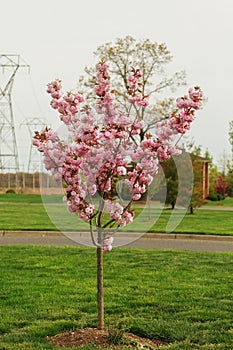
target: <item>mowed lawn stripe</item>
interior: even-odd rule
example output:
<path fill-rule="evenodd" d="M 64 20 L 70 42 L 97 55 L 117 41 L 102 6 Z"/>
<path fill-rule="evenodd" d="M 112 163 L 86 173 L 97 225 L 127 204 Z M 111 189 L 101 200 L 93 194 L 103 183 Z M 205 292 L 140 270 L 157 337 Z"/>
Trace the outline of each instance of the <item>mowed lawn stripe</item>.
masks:
<path fill-rule="evenodd" d="M 166 340 L 170 345 L 164 349 L 178 350 L 201 349 L 232 349 L 233 339 L 233 273 L 232 254 L 220 253 L 182 252 L 135 249 L 118 249 L 104 255 L 104 267 L 105 309 L 106 323 L 121 322 L 127 330 L 146 337 Z M 78 327 L 95 327 L 97 322 L 96 287 L 96 268 L 95 264 L 96 252 L 94 248 L 69 247 L 1 246 L 0 281 L 1 285 L 0 296 L 0 348 L 7 350 L 14 349 L 45 350 L 53 348 L 47 343 L 46 337 Z M 94 349 L 95 346 L 83 348 L 87 350 Z"/>

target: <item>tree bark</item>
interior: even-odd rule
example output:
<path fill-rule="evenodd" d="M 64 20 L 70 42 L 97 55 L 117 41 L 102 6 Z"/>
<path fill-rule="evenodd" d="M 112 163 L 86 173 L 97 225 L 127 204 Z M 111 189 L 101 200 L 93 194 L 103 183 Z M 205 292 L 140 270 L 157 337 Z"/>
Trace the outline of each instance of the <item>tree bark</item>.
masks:
<path fill-rule="evenodd" d="M 104 329 L 104 297 L 103 278 L 103 248 L 101 247 L 97 247 L 97 292 L 98 312 L 98 329 L 100 330 Z"/>
<path fill-rule="evenodd" d="M 191 204 L 189 208 L 190 214 L 193 215 L 194 213 L 193 205 Z"/>

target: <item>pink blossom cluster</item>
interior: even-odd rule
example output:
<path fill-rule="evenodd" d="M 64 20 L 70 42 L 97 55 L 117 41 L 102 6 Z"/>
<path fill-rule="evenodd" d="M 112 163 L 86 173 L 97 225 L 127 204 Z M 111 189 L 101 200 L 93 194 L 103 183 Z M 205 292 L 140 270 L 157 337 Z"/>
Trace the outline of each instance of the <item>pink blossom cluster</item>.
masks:
<path fill-rule="evenodd" d="M 135 116 L 123 113 L 115 106 L 114 101 L 114 92 L 115 91 L 111 90 L 110 77 L 108 69 L 109 67 L 105 60 L 101 60 L 96 66 L 97 72 L 97 83 L 95 91 L 98 99 L 96 108 L 98 113 L 103 114 L 104 118 L 102 123 L 106 126 L 103 129 L 104 137 L 110 139 L 117 138 L 121 139 L 125 137 L 128 138 L 130 132 L 131 136 L 139 134 L 144 125 L 143 120 L 135 120 Z M 129 92 L 130 96 L 129 100 L 132 99 L 130 102 L 135 102 L 138 106 L 142 106 L 146 107 L 148 103 L 146 103 L 147 99 L 142 93 L 139 89 L 140 84 L 137 80 L 141 77 L 141 73 L 139 69 L 134 70 L 134 75 L 129 76 L 130 86 Z M 132 79 L 135 79 L 135 83 L 134 85 Z"/>
<path fill-rule="evenodd" d="M 188 96 L 185 96 L 176 100 L 178 111 L 171 114 L 169 118 L 168 125 L 174 130 L 178 133 L 183 134 L 185 134 L 190 128 L 191 123 L 194 119 L 195 114 L 195 110 L 197 110 L 201 108 L 202 101 L 203 97 L 203 93 L 199 86 L 197 86 L 193 89 L 189 88 L 189 92 Z"/>
<path fill-rule="evenodd" d="M 104 237 L 103 240 L 103 250 L 106 252 L 108 252 L 112 250 L 112 244 L 114 239 L 112 238 L 114 237 Z"/>
<path fill-rule="evenodd" d="M 131 72 L 133 73 L 128 77 L 128 92 L 130 96 L 129 98 L 129 102 L 134 103 L 139 107 L 147 107 L 149 103 L 148 97 L 147 95 L 146 97 L 141 89 L 142 85 L 141 81 L 140 81 L 142 77 L 142 71 L 141 73 L 140 69 L 136 69 L 133 67 Z"/>
<path fill-rule="evenodd" d="M 156 173 L 158 169 L 157 162 L 156 165 L 151 163 L 147 165 L 144 169 L 142 163 L 145 158 L 141 158 L 141 163 L 139 163 L 131 170 L 127 172 L 127 178 L 125 182 L 129 187 L 132 193 L 132 199 L 136 201 L 140 199 L 142 194 L 145 193 L 148 187 L 151 183 L 153 179 L 152 175 L 154 176 Z"/>
<path fill-rule="evenodd" d="M 98 99 L 97 100 L 97 104 L 96 108 L 98 112 L 98 113 L 103 114 L 104 118 L 104 124 L 106 124 L 113 123 L 115 116 L 116 118 L 117 112 L 114 106 L 114 95 L 112 90 L 111 89 L 109 70 L 109 66 L 107 62 L 105 60 L 101 60 L 100 62 L 96 64 L 97 76 L 97 83 L 95 88 L 95 92 Z"/>
<path fill-rule="evenodd" d="M 180 151 L 173 145 L 174 143 L 175 137 L 179 134 L 183 135 L 189 130 L 195 116 L 195 111 L 201 108 L 203 96 L 203 93 L 199 86 L 193 89 L 189 89 L 189 95 L 179 98 L 177 98 L 176 103 L 177 109 L 170 115 L 168 119 L 157 123 L 155 127 L 155 133 L 158 139 L 154 139 L 149 136 L 146 140 L 142 141 L 142 146 L 152 151 L 157 153 L 160 160 L 165 160 L 169 159 L 173 155 L 177 155 Z"/>
<path fill-rule="evenodd" d="M 59 139 L 58 135 L 52 130 L 47 128 L 41 133 L 35 131 L 35 135 L 33 141 L 33 145 L 37 147 L 40 152 L 44 154 L 44 164 L 46 169 L 50 171 L 56 181 L 62 180 L 62 171 L 66 154 L 67 144 Z"/>
<path fill-rule="evenodd" d="M 79 93 L 67 92 L 67 93 L 63 95 L 62 92 L 61 80 L 57 79 L 56 80 L 48 84 L 47 85 L 47 92 L 52 95 L 53 100 L 52 98 L 51 104 L 52 108 L 57 109 L 60 114 L 60 118 L 66 125 L 70 125 L 74 122 L 76 121 L 76 117 L 78 112 L 79 112 L 79 105 L 84 101 L 83 96 Z"/>
<path fill-rule="evenodd" d="M 57 134 L 46 128 L 42 133 L 35 132 L 34 143 L 43 154 L 46 169 L 51 171 L 56 180 L 62 179 L 66 192 L 65 201 L 70 211 L 76 213 L 78 217 L 102 230 L 114 227 L 122 227 L 132 222 L 134 218 L 134 211 L 130 209 L 132 201 L 140 199 L 142 194 L 146 191 L 158 169 L 160 160 L 166 160 L 179 151 L 172 143 L 174 135 L 181 134 L 187 131 L 194 117 L 194 112 L 201 107 L 202 95 L 200 88 L 189 89 L 189 95 L 177 100 L 177 111 L 171 114 L 167 120 L 158 124 L 155 130 L 155 136 L 147 134 L 144 140 L 139 139 L 145 123 L 136 115 L 128 115 L 114 104 L 114 93 L 111 89 L 110 76 L 107 63 L 103 60 L 96 65 L 97 71 L 97 82 L 95 90 L 97 98 L 96 109 L 86 105 L 83 97 L 80 93 L 72 92 L 63 94 L 60 79 L 48 84 L 48 92 L 52 98 L 51 106 L 58 111 L 60 118 L 67 126 L 73 137 L 73 141 L 69 143 L 60 140 Z M 148 104 L 148 98 L 142 94 L 140 82 L 143 73 L 138 69 L 132 69 L 132 73 L 129 78 L 129 100 L 131 104 L 136 104 L 138 108 L 145 108 Z M 128 204 L 124 204 L 116 191 L 116 182 L 123 178 L 131 191 L 132 197 Z M 102 243 L 104 251 L 111 251 L 113 242 L 112 237 L 107 237 L 103 234 Z M 102 123 L 99 122 L 99 114 L 103 114 Z M 104 221 L 105 213 L 111 217 Z M 92 196 L 97 196 L 100 200 L 94 200 Z"/>
<path fill-rule="evenodd" d="M 179 154 L 180 151 L 175 147 L 173 146 L 171 142 L 174 139 L 171 136 L 168 143 L 168 139 L 162 138 L 160 133 L 160 137 L 156 139 L 151 138 L 147 138 L 147 139 L 142 141 L 142 146 L 145 155 L 142 161 L 144 167 L 145 167 L 149 166 L 146 164 L 150 164 L 150 169 L 152 166 L 152 162 L 155 162 L 154 157 L 155 154 L 157 158 L 157 159 L 161 161 L 165 161 L 169 159 L 171 156 Z M 164 136 L 165 134 L 167 138 L 167 133 L 168 132 L 164 131 Z M 155 165 L 156 167 L 156 162 Z"/>
<path fill-rule="evenodd" d="M 77 213 L 78 216 L 85 221 L 88 222 L 90 221 L 90 217 L 94 211 L 94 205 L 86 200 L 87 194 L 95 194 L 96 188 L 94 185 L 88 189 L 87 183 L 82 181 L 82 174 L 81 170 L 83 165 L 82 158 L 78 157 L 78 150 L 76 146 L 72 146 L 67 150 L 62 171 L 62 178 L 66 186 L 66 201 L 68 208 L 71 212 Z"/>
<path fill-rule="evenodd" d="M 109 66 L 107 62 L 104 61 L 106 60 L 103 60 L 96 64 L 97 74 L 97 81 L 98 83 L 95 90 L 96 94 L 100 99 L 102 105 L 108 105 L 112 104 L 113 100 L 114 100 L 113 95 L 110 90 L 111 90 L 110 81 L 110 76 L 108 70 Z"/>
<path fill-rule="evenodd" d="M 58 100 L 61 96 L 61 80 L 57 79 L 54 80 L 54 81 L 48 84 L 47 85 L 47 92 L 52 95 L 51 96 L 53 99 Z M 53 102 L 52 100 L 51 104 Z"/>
<path fill-rule="evenodd" d="M 106 200 L 106 207 L 109 213 L 111 218 L 117 221 L 121 227 L 126 225 L 132 222 L 134 217 L 134 211 L 130 210 L 126 207 L 125 209 L 124 206 L 117 202 L 110 200 Z"/>

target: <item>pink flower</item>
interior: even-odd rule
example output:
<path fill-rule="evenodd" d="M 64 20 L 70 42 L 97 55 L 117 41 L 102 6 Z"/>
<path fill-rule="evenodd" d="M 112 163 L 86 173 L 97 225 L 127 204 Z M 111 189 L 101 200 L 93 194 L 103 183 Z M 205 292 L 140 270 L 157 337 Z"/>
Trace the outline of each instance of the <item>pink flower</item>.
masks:
<path fill-rule="evenodd" d="M 126 175 L 126 168 L 123 166 L 118 166 L 117 169 L 117 175 L 121 176 L 122 175 Z"/>
<path fill-rule="evenodd" d="M 137 193 L 133 195 L 132 199 L 136 201 L 140 199 L 141 198 L 141 194 L 139 193 Z"/>
<path fill-rule="evenodd" d="M 112 244 L 114 239 L 112 238 L 114 237 L 107 237 L 103 239 L 103 243 L 101 244 L 103 244 L 103 248 L 104 252 L 108 252 L 112 250 Z"/>

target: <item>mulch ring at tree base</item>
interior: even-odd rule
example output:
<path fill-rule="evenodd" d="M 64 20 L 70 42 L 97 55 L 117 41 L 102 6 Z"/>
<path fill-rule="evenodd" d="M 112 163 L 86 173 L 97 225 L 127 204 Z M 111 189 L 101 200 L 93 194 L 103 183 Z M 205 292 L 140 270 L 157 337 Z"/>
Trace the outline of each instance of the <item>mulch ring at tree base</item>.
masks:
<path fill-rule="evenodd" d="M 92 344 L 97 349 L 109 348 L 114 349 L 119 349 L 127 346 L 128 348 L 137 349 L 145 349 L 152 350 L 167 345 L 167 343 L 157 340 L 152 340 L 140 337 L 135 335 L 131 333 L 124 333 L 121 343 L 113 344 L 110 340 L 108 331 L 104 330 L 99 330 L 96 328 L 85 328 L 83 329 L 78 329 L 75 331 L 71 331 L 56 335 L 51 337 L 47 337 L 48 342 L 55 346 L 60 347 L 64 347 L 69 348 L 80 346 L 80 347 Z"/>

